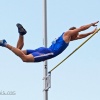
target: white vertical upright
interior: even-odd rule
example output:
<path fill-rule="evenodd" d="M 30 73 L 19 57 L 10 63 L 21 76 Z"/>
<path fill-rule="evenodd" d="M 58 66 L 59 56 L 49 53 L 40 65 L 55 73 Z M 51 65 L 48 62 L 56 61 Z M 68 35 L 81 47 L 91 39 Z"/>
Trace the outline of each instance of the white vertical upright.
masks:
<path fill-rule="evenodd" d="M 44 36 L 43 43 L 44 41 L 44 46 L 47 47 L 47 0 L 43 0 L 43 30 Z M 43 97 L 44 95 L 43 99 L 45 100 L 48 100 L 48 90 L 46 90 L 46 78 L 48 71 L 47 61 L 44 62 L 44 67 L 43 71 L 44 75 L 44 80 L 43 81 L 44 87 L 43 85 L 44 89 L 43 94 L 44 94 Z"/>

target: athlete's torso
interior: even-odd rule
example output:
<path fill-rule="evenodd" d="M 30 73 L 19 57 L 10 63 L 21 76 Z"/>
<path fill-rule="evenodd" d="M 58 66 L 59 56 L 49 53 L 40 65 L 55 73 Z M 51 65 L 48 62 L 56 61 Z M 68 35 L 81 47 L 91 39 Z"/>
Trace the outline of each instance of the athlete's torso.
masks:
<path fill-rule="evenodd" d="M 63 34 L 56 40 L 55 40 L 49 48 L 41 47 L 37 49 L 33 50 L 27 50 L 27 54 L 32 54 L 34 57 L 35 61 L 33 62 L 38 62 L 48 60 L 46 59 L 50 59 L 58 55 L 64 51 L 67 47 L 69 44 L 70 43 L 66 43 L 63 39 Z"/>
<path fill-rule="evenodd" d="M 54 54 L 54 56 L 56 56 L 63 52 L 67 47 L 69 44 L 70 43 L 66 43 L 63 39 L 63 36 L 64 32 L 59 38 L 54 41 L 53 42 L 51 46 L 49 48 Z"/>

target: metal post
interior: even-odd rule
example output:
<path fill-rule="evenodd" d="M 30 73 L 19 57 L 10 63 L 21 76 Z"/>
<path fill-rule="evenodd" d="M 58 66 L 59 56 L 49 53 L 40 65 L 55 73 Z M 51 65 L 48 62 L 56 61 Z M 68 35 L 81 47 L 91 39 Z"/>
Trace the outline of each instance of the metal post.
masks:
<path fill-rule="evenodd" d="M 47 47 L 47 4 L 46 0 L 43 0 L 43 29 L 44 37 L 43 42 L 45 47 Z M 43 80 L 44 78 L 43 82 L 44 86 L 43 85 L 44 89 L 43 88 L 44 91 L 43 92 L 44 96 L 43 94 L 44 97 L 43 98 L 44 100 L 48 100 L 48 90 L 46 90 L 46 77 L 48 73 L 47 61 L 45 61 L 44 63 L 44 67 L 43 74 L 44 72 L 44 76 Z"/>

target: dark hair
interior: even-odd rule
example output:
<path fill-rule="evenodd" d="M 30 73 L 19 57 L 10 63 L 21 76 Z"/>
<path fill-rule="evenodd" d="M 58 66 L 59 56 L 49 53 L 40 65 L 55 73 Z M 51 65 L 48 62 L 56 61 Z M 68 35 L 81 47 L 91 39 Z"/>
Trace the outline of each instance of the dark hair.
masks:
<path fill-rule="evenodd" d="M 76 27 L 73 27 L 69 28 L 69 30 L 73 30 L 77 28 Z"/>

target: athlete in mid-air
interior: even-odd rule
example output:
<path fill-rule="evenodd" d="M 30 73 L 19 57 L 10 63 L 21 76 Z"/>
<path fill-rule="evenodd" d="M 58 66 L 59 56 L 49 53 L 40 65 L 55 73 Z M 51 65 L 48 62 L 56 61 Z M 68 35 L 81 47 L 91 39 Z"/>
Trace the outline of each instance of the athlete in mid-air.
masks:
<path fill-rule="evenodd" d="M 99 21 L 96 22 L 90 23 L 91 24 L 84 25 L 78 28 L 74 27 L 72 27 L 68 30 L 65 32 L 63 32 L 61 36 L 51 44 L 51 46 L 47 48 L 43 47 L 40 47 L 34 50 L 21 50 L 24 44 L 24 36 L 27 32 L 24 27 L 20 24 L 18 23 L 17 25 L 19 34 L 19 38 L 17 43 L 17 47 L 14 47 L 7 43 L 5 39 L 1 40 L 0 41 L 0 46 L 8 48 L 10 50 L 22 59 L 23 62 L 39 62 L 47 60 L 52 58 L 55 57 L 63 52 L 68 46 L 70 41 L 81 39 L 86 37 L 94 33 L 97 29 L 98 28 L 96 28 L 90 32 L 83 34 L 79 34 L 79 32 L 83 31 L 91 27 L 92 26 L 98 26 L 96 25 Z"/>

